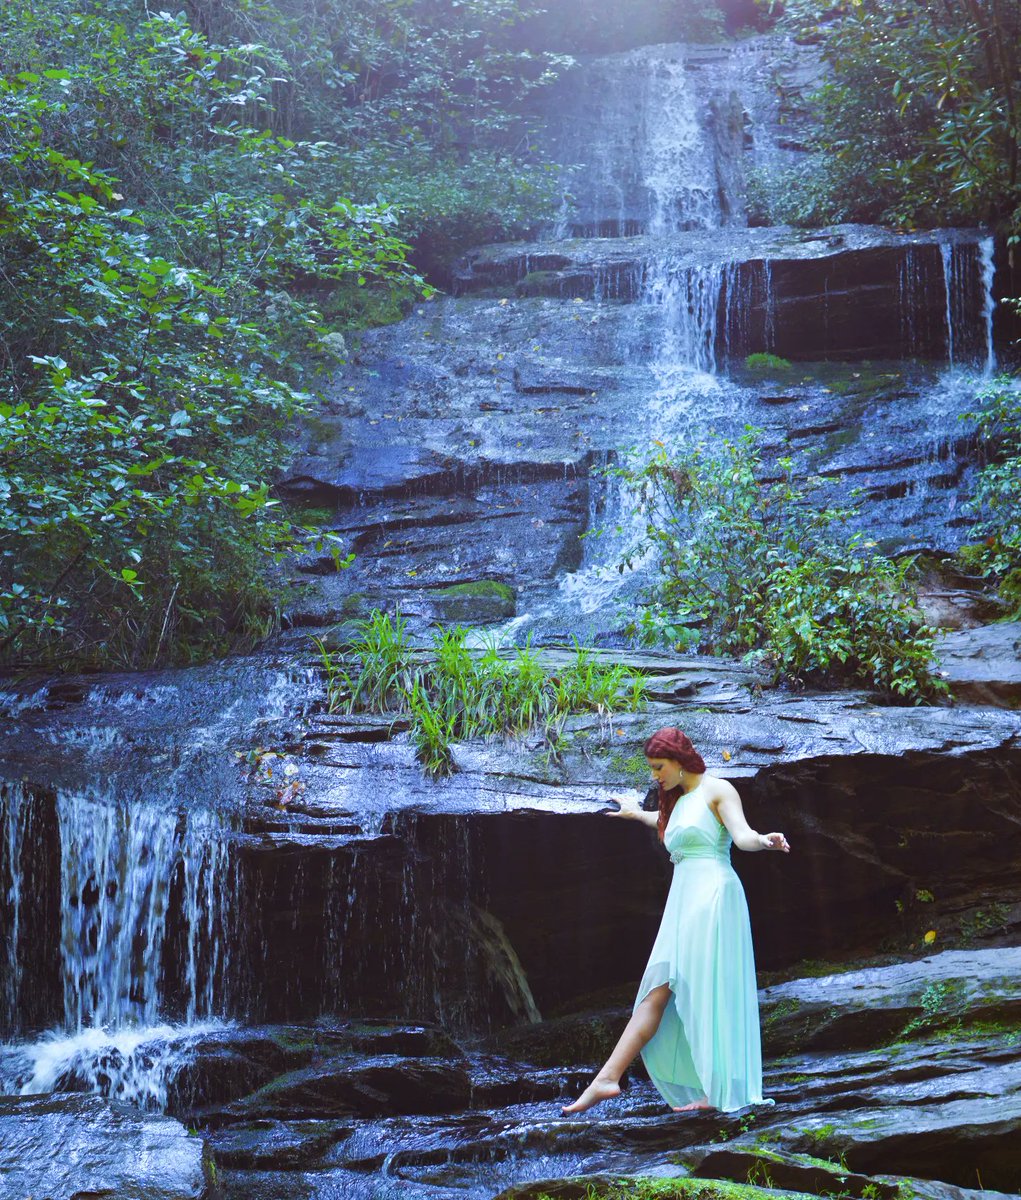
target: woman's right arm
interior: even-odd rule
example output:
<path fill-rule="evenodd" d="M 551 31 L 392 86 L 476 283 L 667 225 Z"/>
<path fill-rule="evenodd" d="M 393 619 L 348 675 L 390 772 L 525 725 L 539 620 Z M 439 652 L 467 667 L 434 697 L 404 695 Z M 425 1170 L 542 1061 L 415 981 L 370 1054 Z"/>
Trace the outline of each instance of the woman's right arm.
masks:
<path fill-rule="evenodd" d="M 610 799 L 619 806 L 617 811 L 608 812 L 608 816 L 639 821 L 654 829 L 658 827 L 658 811 L 644 811 L 641 805 L 641 801 L 625 796 L 612 796 Z"/>

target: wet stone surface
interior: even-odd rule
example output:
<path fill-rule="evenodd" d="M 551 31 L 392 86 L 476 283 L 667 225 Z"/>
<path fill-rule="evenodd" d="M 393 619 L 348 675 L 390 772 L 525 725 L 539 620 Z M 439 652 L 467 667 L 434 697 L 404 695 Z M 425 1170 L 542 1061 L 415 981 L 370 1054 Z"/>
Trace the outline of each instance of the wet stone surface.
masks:
<path fill-rule="evenodd" d="M 204 1200 L 211 1177 L 205 1160 L 203 1139 L 190 1135 L 183 1125 L 172 1118 L 110 1103 L 97 1096 L 51 1094 L 42 1096 L 0 1097 L 0 1177 L 5 1197 L 20 1200 L 33 1197 L 114 1197 L 135 1200 Z"/>
<path fill-rule="evenodd" d="M 440 1030 L 375 1022 L 221 1030 L 196 1048 L 192 1065 L 180 1076 L 175 1105 L 180 1120 L 206 1138 L 225 1196 L 375 1199 L 403 1195 L 415 1200 L 489 1200 L 497 1194 L 520 1197 L 614 1194 L 608 1181 L 640 1177 L 676 1182 L 678 1197 L 698 1184 L 729 1200 L 726 1181 L 801 1194 L 891 1198 L 904 1183 L 931 1200 L 1021 1194 L 1021 1166 L 1014 1152 L 1021 1129 L 1021 1005 L 1014 951 L 933 954 L 927 959 L 772 986 L 762 991 L 767 1093 L 776 1103 L 737 1113 L 671 1114 L 637 1068 L 623 1097 L 578 1117 L 562 1118 L 559 1106 L 581 1088 L 626 1019 L 626 1008 L 543 1023 L 517 1033 L 455 1045 Z M 232 1090 L 210 1069 L 228 1049 L 272 1076 L 255 1088 L 238 1074 Z M 855 1019 L 879 1006 L 897 1021 Z M 373 1060 L 357 1059 L 356 1049 L 391 1051 Z M 789 1032 L 799 1022 L 801 1042 L 792 1050 Z M 212 1092 L 195 1085 L 204 1078 L 217 1079 Z M 825 993 L 825 1014 L 814 1002 Z"/>

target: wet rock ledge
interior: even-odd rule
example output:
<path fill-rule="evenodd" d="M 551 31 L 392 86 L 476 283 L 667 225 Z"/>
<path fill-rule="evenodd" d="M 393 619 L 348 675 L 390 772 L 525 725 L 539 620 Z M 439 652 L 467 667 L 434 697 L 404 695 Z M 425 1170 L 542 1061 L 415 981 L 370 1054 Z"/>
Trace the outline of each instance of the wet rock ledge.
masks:
<path fill-rule="evenodd" d="M 859 1197 L 863 1200 L 974 1200 L 1021 1194 L 1021 983 L 1021 948 L 933 955 L 924 960 L 770 985 L 761 993 L 767 1092 L 776 1104 L 730 1114 L 672 1115 L 637 1069 L 623 1097 L 580 1117 L 563 1118 L 559 1111 L 611 1045 L 628 1014 L 628 1008 L 581 1013 L 485 1039 L 455 1043 L 438 1030 L 373 1021 L 265 1028 L 212 1034 L 177 1080 L 171 1105 L 181 1120 L 207 1138 L 227 1200 L 290 1200 L 326 1194 L 368 1200 L 386 1185 L 397 1195 L 537 1200 L 541 1197 L 629 1200 L 690 1196 L 726 1200 L 783 1194 Z"/>
<path fill-rule="evenodd" d="M 0 1097 L 0 1192 L 6 1200 L 98 1200 L 212 1200 L 215 1174 L 202 1139 L 192 1135 L 174 1119 L 109 1102 L 96 1095 L 56 1093 L 32 1096 Z"/>

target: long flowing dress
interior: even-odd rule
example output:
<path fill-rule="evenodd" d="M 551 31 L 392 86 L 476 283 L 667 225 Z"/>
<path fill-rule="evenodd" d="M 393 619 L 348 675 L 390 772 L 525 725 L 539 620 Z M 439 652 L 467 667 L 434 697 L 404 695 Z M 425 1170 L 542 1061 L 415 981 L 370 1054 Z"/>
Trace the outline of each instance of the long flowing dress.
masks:
<path fill-rule="evenodd" d="M 641 1052 L 649 1075 L 666 1102 L 677 1107 L 706 1098 L 711 1106 L 728 1111 L 763 1102 L 760 1036 L 754 963 L 748 910 L 743 888 L 730 862 L 731 836 L 707 804 L 702 782 L 677 801 L 664 833 L 664 843 L 675 865 L 663 917 L 637 997 L 636 1006 L 656 987 L 668 983 L 672 996 L 656 1033 Z"/>

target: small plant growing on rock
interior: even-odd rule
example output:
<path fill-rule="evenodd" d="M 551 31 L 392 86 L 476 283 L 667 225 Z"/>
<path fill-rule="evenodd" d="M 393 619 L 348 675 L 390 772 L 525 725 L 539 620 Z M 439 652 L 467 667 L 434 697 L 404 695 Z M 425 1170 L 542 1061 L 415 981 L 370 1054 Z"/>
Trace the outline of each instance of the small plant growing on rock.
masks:
<path fill-rule="evenodd" d="M 984 395 L 981 410 L 968 416 L 976 422 L 985 464 L 978 472 L 970 507 L 976 518 L 974 530 L 976 542 L 961 549 L 960 556 L 967 567 L 978 570 L 995 584 L 1011 615 L 1015 618 L 1021 613 L 1021 391 L 1015 381 L 1002 380 Z"/>
<path fill-rule="evenodd" d="M 608 720 L 615 711 L 635 711 L 645 703 L 645 680 L 631 676 L 621 664 L 604 665 L 590 650 L 576 644 L 574 657 L 556 671 L 549 668 L 530 644 L 505 650 L 492 641 L 477 649 L 470 631 L 460 627 L 437 630 L 430 650 L 417 650 L 409 641 L 405 621 L 376 610 L 355 625 L 356 633 L 343 658 L 332 652 L 320 641 L 316 642 L 325 678 L 329 711 L 405 712 L 411 716 L 411 733 L 421 762 L 431 774 L 447 774 L 453 766 L 452 742 L 541 729 L 549 758 L 556 755 L 564 719 L 572 713 L 596 712 Z"/>
<path fill-rule="evenodd" d="M 658 555 L 659 575 L 632 630 L 647 642 L 665 642 L 683 650 L 704 649 L 717 654 L 748 653 L 771 669 L 775 680 L 818 683 L 865 682 L 887 697 L 917 702 L 944 694 L 947 687 L 935 672 L 934 632 L 921 621 L 909 576 L 911 562 L 895 563 L 861 534 L 848 531 L 849 511 L 813 505 L 811 497 L 820 480 L 797 481 L 793 459 L 779 460 L 779 478 L 766 480 L 755 429 L 735 441 L 724 439 L 675 455 L 663 448 L 650 459 L 634 458 L 613 470 L 636 495 L 646 534 L 622 565 L 652 550 Z"/>
<path fill-rule="evenodd" d="M 754 353 L 747 356 L 745 360 L 745 366 L 751 370 L 763 370 L 786 371 L 792 369 L 792 364 L 789 360 L 771 353 Z"/>

